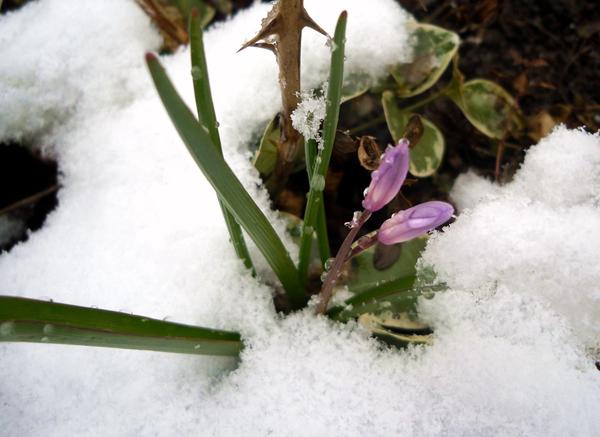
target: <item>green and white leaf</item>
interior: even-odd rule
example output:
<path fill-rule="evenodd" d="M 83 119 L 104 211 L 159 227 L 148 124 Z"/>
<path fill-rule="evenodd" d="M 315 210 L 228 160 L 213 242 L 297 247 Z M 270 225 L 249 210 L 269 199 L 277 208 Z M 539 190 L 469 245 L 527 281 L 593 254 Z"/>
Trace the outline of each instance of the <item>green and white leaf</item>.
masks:
<path fill-rule="evenodd" d="M 432 335 L 431 331 L 427 326 L 409 319 L 405 312 L 398 317 L 380 317 L 370 314 L 363 314 L 358 318 L 358 322 L 364 327 L 371 332 L 373 336 L 391 345 L 399 347 L 405 347 L 411 344 L 421 345 L 423 344 L 428 345 L 432 343 Z"/>
<path fill-rule="evenodd" d="M 482 79 L 475 79 L 466 82 L 459 88 L 459 92 L 449 94 L 450 98 L 455 102 L 472 125 L 488 137 L 499 139 L 505 138 L 508 133 L 522 128 L 523 122 L 513 97 L 503 88 L 494 82 Z"/>
<path fill-rule="evenodd" d="M 417 177 L 423 178 L 433 175 L 442 163 L 445 147 L 445 141 L 443 135 L 439 130 L 432 122 L 425 118 L 421 117 L 424 129 L 422 137 L 415 147 L 411 148 L 409 168 L 411 174 Z M 388 128 L 395 143 L 401 138 L 410 118 L 413 114 L 402 111 L 397 105 L 392 91 L 385 91 L 382 95 L 382 104 Z"/>
<path fill-rule="evenodd" d="M 397 84 L 397 95 L 401 97 L 410 97 L 420 94 L 432 87 L 439 79 L 448 66 L 459 47 L 460 39 L 456 33 L 433 25 L 413 22 L 410 26 L 412 34 L 414 53 L 412 62 L 399 64 L 391 68 L 391 73 Z"/>

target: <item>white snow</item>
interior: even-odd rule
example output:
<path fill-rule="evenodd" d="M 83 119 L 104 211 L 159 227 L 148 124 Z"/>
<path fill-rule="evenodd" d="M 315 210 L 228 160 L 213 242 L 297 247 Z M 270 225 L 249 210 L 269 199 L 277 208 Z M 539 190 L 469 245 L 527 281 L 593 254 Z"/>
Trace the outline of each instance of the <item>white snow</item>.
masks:
<path fill-rule="evenodd" d="M 28 241 L 0 256 L 0 292 L 99 307 L 213 327 L 240 330 L 248 345 L 238 363 L 228 359 L 49 345 L 7 344 L 0 346 L 0 434 L 9 436 L 296 435 L 600 435 L 600 377 L 586 351 L 599 336 L 593 320 L 598 314 L 598 209 L 599 139 L 581 132 L 561 129 L 532 150 L 513 184 L 499 189 L 483 182 L 457 184 L 458 204 L 469 209 L 444 233 L 433 238 L 423 259 L 451 289 L 421 303 L 421 315 L 435 327 L 434 346 L 401 351 L 382 348 L 355 325 L 339 326 L 306 312 L 281 320 L 271 305 L 271 287 L 245 273 L 232 251 L 214 194 L 183 147 L 156 95 L 143 64 L 143 51 L 159 48 L 159 37 L 132 0 L 41 0 L 0 19 L 0 140 L 25 137 L 57 158 L 62 176 L 58 207 Z M 283 235 L 284 224 L 270 208 L 246 148 L 279 108 L 277 76 L 273 55 L 264 50 L 235 51 L 254 34 L 270 6 L 258 4 L 205 34 L 211 79 L 227 159 L 250 192 Z M 304 2 L 312 17 L 330 33 L 341 9 L 348 9 L 347 72 L 379 76 L 387 65 L 410 56 L 404 24 L 408 17 L 393 0 L 343 0 Z M 322 36 L 307 29 L 303 76 L 305 88 L 318 87 L 327 77 L 329 51 Z M 193 101 L 187 49 L 163 60 L 188 102 Z M 270 280 L 262 264 L 262 279 Z"/>
<path fill-rule="evenodd" d="M 306 91 L 301 94 L 301 99 L 297 107 L 291 115 L 292 124 L 295 129 L 302 134 L 305 140 L 310 139 L 315 140 L 320 148 L 324 147 L 320 131 L 321 126 L 326 114 L 326 98 L 324 94 L 326 91 L 326 87 L 318 96 L 314 90 Z"/>

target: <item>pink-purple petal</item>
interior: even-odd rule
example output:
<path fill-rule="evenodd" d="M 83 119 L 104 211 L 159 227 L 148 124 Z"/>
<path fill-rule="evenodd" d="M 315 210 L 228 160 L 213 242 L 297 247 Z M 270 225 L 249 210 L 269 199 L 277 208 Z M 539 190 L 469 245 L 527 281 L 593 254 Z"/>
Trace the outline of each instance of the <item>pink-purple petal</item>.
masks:
<path fill-rule="evenodd" d="M 415 206 L 406 210 L 399 212 L 383 223 L 378 232 L 378 239 L 382 244 L 389 245 L 408 241 L 436 228 L 449 220 L 454 212 L 454 208 L 449 203 L 438 201 L 430 201 Z"/>
<path fill-rule="evenodd" d="M 379 210 L 393 199 L 399 191 L 408 173 L 409 161 L 409 157 L 408 140 L 402 138 L 395 147 L 388 147 L 382 158 L 379 168 L 371 173 L 371 182 L 367 190 L 367 193 L 362 203 L 363 207 L 367 210 L 373 212 Z"/>

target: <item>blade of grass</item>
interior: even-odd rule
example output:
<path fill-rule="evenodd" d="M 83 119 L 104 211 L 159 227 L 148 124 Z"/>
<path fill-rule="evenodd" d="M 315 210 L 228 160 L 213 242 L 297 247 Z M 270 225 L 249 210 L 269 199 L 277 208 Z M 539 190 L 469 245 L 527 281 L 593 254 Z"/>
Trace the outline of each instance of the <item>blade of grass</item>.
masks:
<path fill-rule="evenodd" d="M 413 285 L 415 281 L 415 276 L 410 276 L 387 282 L 381 285 L 364 292 L 358 294 L 346 300 L 342 306 L 337 306 L 328 310 L 327 315 L 331 318 L 338 321 L 345 322 L 362 314 L 375 312 L 390 309 L 393 304 L 395 310 L 399 312 L 410 309 L 420 294 L 419 290 L 413 290 Z M 387 307 L 384 302 L 388 302 Z"/>
<path fill-rule="evenodd" d="M 243 346 L 239 333 L 222 331 L 175 323 L 117 312 L 18 297 L 0 296 L 0 341 L 9 342 L 31 342 L 106 347 L 192 354 L 231 356 L 238 356 Z"/>
<path fill-rule="evenodd" d="M 193 83 L 198 116 L 201 123 L 208 128 L 210 137 L 218 152 L 222 155 L 222 149 L 216 116 L 213 103 L 203 41 L 203 33 L 198 10 L 194 8 L 191 12 L 189 23 L 189 33 Z M 235 251 L 246 267 L 255 275 L 254 269 L 251 258 L 244 240 L 240 225 L 236 222 L 233 216 L 226 208 L 220 198 L 219 201 L 225 222 Z"/>
<path fill-rule="evenodd" d="M 146 59 L 153 80 L 163 104 L 186 147 L 205 176 L 233 216 L 253 240 L 279 279 L 290 301 L 292 308 L 299 308 L 306 303 L 306 294 L 300 284 L 296 268 L 283 244 L 270 223 L 213 145 L 206 128 L 199 123 L 179 95 L 155 55 L 148 53 Z"/>
<path fill-rule="evenodd" d="M 319 252 L 321 261 L 324 267 L 331 255 L 327 231 L 326 216 L 324 205 L 323 192 L 318 192 L 319 197 L 318 201 L 323 207 L 318 209 L 316 225 L 317 239 L 319 247 Z M 310 178 L 314 171 L 314 164 L 316 156 L 317 144 L 315 140 L 311 139 L 305 142 L 306 169 L 310 184 Z M 310 252 L 310 247 L 307 248 Z"/>
<path fill-rule="evenodd" d="M 326 113 L 323 128 L 323 148 L 318 152 L 313 172 L 310 178 L 310 188 L 304 217 L 304 221 L 300 245 L 299 271 L 300 282 L 304 285 L 307 279 L 308 266 L 310 258 L 310 249 L 312 241 L 312 235 L 318 220 L 319 211 L 322 207 L 323 198 L 322 193 L 332 151 L 338 121 L 343 82 L 345 39 L 345 35 L 347 19 L 347 14 L 344 10 L 338 19 L 332 44 L 332 52 L 330 68 L 330 75 L 327 94 Z M 307 163 L 310 157 L 306 156 Z"/>

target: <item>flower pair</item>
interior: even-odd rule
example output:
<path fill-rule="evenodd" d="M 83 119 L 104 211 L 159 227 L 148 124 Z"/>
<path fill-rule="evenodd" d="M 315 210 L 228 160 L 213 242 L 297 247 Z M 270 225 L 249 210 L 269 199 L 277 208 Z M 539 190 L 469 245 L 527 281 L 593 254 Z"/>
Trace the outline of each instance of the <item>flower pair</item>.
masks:
<path fill-rule="evenodd" d="M 377 240 L 383 244 L 389 245 L 411 240 L 445 223 L 454 214 L 454 209 L 449 203 L 438 201 L 429 201 L 398 212 L 385 221 L 377 233 Z M 396 196 L 405 180 L 408 172 L 409 162 L 409 141 L 402 138 L 395 147 L 389 146 L 381 157 L 381 162 L 379 168 L 371 173 L 371 182 L 365 193 L 365 197 L 362 204 L 366 211 L 374 212 L 384 207 Z"/>

